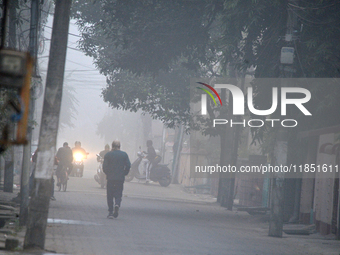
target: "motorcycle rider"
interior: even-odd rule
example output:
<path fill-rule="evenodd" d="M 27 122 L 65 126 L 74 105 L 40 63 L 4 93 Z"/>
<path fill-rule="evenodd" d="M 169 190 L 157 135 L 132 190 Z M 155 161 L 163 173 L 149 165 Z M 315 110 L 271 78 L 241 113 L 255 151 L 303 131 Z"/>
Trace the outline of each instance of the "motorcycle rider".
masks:
<path fill-rule="evenodd" d="M 75 143 L 75 147 L 73 149 L 72 147 L 72 152 L 75 153 L 75 152 L 79 152 L 85 155 L 89 155 L 88 154 L 81 146 L 81 142 L 80 141 L 76 141 Z"/>
<path fill-rule="evenodd" d="M 147 154 L 146 158 L 148 159 L 149 163 L 147 167 L 146 176 L 146 182 L 148 183 L 150 180 L 150 170 L 155 158 L 156 158 L 157 155 L 155 149 L 154 149 L 152 140 L 147 140 Z"/>
<path fill-rule="evenodd" d="M 86 152 L 85 149 L 84 150 L 81 146 L 81 142 L 79 141 L 77 141 L 75 142 L 75 146 L 76 147 L 72 148 L 73 155 L 75 155 L 76 153 L 80 153 L 85 157 L 83 158 L 87 158 L 87 155 L 90 154 Z M 81 168 L 81 172 L 83 173 L 84 167 L 82 164 Z"/>
<path fill-rule="evenodd" d="M 109 213 L 108 218 L 118 218 L 118 213 L 121 203 L 122 198 L 123 186 L 125 180 L 125 176 L 129 173 L 131 165 L 129 158 L 126 152 L 120 150 L 120 141 L 112 141 L 112 150 L 104 155 L 103 170 L 106 175 L 107 181 L 107 199 L 108 209 Z M 112 202 L 114 198 L 114 203 Z"/>
<path fill-rule="evenodd" d="M 110 147 L 107 143 L 105 146 L 105 149 L 99 153 L 99 156 L 103 159 L 106 154 L 106 153 L 110 151 Z M 100 162 L 100 158 L 98 156 L 97 161 Z"/>
<path fill-rule="evenodd" d="M 58 165 L 56 170 L 57 182 L 57 186 L 59 186 L 61 185 L 60 180 L 61 174 L 64 167 L 69 168 L 67 169 L 72 169 L 73 154 L 67 142 L 64 142 L 63 147 L 59 148 L 56 155 L 56 158 L 58 162 Z M 69 174 L 70 170 L 66 172 Z"/>

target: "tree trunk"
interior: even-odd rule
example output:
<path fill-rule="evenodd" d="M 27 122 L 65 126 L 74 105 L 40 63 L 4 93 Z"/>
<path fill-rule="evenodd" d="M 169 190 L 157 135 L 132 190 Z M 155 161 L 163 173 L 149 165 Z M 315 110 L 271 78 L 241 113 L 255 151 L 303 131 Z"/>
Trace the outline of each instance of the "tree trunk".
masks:
<path fill-rule="evenodd" d="M 272 183 L 271 206 L 271 210 L 269 226 L 269 236 L 278 237 L 282 237 L 283 222 L 284 208 L 284 173 L 274 173 Z M 279 130 L 276 136 L 276 144 L 274 150 L 274 160 L 272 161 L 272 165 L 287 165 L 287 143 L 286 139 L 287 133 L 283 130 Z"/>
<path fill-rule="evenodd" d="M 172 174 L 172 184 L 178 184 L 178 177 L 179 167 L 181 155 L 183 138 L 184 129 L 183 125 L 180 125 L 180 126 L 177 131 L 178 131 L 176 136 L 175 137 L 175 141 L 173 149 L 174 155 L 173 155 Z"/>
<path fill-rule="evenodd" d="M 220 166 L 227 166 L 231 162 L 232 148 L 231 143 L 232 145 L 232 129 L 226 125 L 222 125 L 220 133 L 220 144 L 221 148 L 220 155 Z M 223 207 L 227 207 L 230 195 L 230 177 L 229 173 L 220 173 L 219 178 L 218 195 L 217 200 L 221 205 Z M 227 102 L 226 90 L 222 88 L 221 97 L 222 102 Z M 222 112 L 219 118 L 226 119 L 229 114 L 229 109 L 228 112 Z"/>
<path fill-rule="evenodd" d="M 142 113 L 141 117 L 142 121 L 143 133 L 143 143 L 142 148 L 145 148 L 147 140 L 151 140 L 152 138 L 152 119 L 150 115 L 148 114 L 143 115 Z"/>
<path fill-rule="evenodd" d="M 73 0 L 56 0 L 52 36 L 45 93 L 40 132 L 36 167 L 35 174 L 36 181 L 35 190 L 30 200 L 28 220 L 24 246 L 25 249 L 29 248 L 38 247 L 44 250 L 45 238 L 45 233 L 47 224 L 48 210 L 51 193 L 51 179 L 53 172 L 54 158 L 58 127 L 62 94 L 67 44 L 71 4 Z"/>

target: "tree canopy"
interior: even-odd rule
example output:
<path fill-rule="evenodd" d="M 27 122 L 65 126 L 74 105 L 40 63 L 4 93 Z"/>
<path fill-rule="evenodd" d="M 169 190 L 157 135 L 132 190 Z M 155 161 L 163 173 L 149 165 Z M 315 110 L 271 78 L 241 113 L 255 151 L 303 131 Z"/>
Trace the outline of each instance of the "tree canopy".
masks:
<path fill-rule="evenodd" d="M 154 118 L 158 118 L 169 127 L 173 127 L 181 123 L 188 124 L 190 114 L 189 103 L 189 86 L 186 85 L 189 83 L 190 74 L 186 69 L 180 66 L 174 66 L 172 70 L 167 72 L 161 72 L 155 77 L 148 75 L 139 76 L 127 71 L 122 71 L 108 76 L 107 82 L 107 86 L 102 93 L 104 101 L 109 103 L 112 108 L 127 110 L 135 112 L 141 110 L 148 113 Z"/>
<path fill-rule="evenodd" d="M 82 37 L 79 43 L 80 47 L 87 55 L 92 56 L 97 67 L 107 78 L 108 86 L 103 92 L 103 99 L 114 108 L 134 111 L 141 109 L 162 120 L 171 126 L 188 118 L 186 101 L 188 97 L 189 86 L 188 77 L 193 73 L 185 73 L 183 67 L 198 71 L 204 68 L 212 75 L 231 75 L 242 76 L 251 67 L 255 68 L 253 73 L 256 78 L 274 78 L 285 77 L 285 71 L 280 63 L 280 51 L 283 46 L 292 46 L 295 51 L 294 64 L 290 67 L 293 72 L 292 77 L 340 77 L 340 47 L 336 40 L 340 37 L 340 3 L 336 0 L 326 1 L 320 0 L 295 2 L 283 0 L 268 1 L 264 0 L 204 0 L 200 1 L 166 0 L 153 0 L 129 1 L 123 0 L 107 1 L 75 0 L 73 6 L 73 14 L 82 33 Z M 317 102 L 325 112 L 331 108 L 336 110 L 339 90 L 330 87 L 318 92 L 324 97 Z M 266 87 L 253 83 L 255 94 L 254 103 L 256 108 L 263 109 L 269 104 L 266 99 L 272 91 Z M 293 37 L 292 41 L 284 40 L 287 29 L 288 10 L 296 19 L 291 28 Z M 307 121 L 302 127 L 307 128 L 316 127 L 320 123 L 336 123 L 337 119 L 331 121 L 311 123 Z M 321 120 L 327 116 L 319 110 Z M 317 91 L 321 89 L 316 87 L 311 89 Z"/>
<path fill-rule="evenodd" d="M 80 47 L 87 55 L 92 56 L 100 71 L 105 75 L 122 69 L 127 70 L 135 74 L 150 73 L 156 74 L 161 70 L 169 70 L 172 64 L 180 58 L 185 58 L 189 66 L 194 66 L 199 60 L 204 58 L 207 44 L 209 40 L 209 30 L 217 13 L 216 2 L 212 0 L 192 1 L 175 0 L 171 1 L 165 0 L 147 0 L 135 1 L 131 0 L 99 1 L 84 1 L 78 0 L 73 3 L 73 14 L 82 33 L 82 38 L 80 42 Z"/>

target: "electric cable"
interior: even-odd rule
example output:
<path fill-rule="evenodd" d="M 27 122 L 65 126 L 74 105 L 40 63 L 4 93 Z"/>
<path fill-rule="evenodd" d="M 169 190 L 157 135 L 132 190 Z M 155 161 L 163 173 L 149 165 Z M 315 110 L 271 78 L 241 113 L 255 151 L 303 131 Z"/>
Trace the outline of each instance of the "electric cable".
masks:
<path fill-rule="evenodd" d="M 306 75 L 303 68 L 300 58 L 297 47 L 295 39 L 294 41 L 295 51 L 297 56 L 300 67 L 302 72 L 304 76 L 305 78 L 306 76 Z"/>

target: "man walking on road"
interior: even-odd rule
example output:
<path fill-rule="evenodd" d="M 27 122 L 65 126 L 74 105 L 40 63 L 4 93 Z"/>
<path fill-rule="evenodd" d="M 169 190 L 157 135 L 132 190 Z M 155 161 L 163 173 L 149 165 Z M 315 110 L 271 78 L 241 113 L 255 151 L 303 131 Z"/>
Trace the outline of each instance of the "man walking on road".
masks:
<path fill-rule="evenodd" d="M 112 219 L 118 217 L 118 213 L 121 203 L 122 198 L 123 186 L 125 179 L 125 177 L 129 172 L 131 164 L 128 156 L 126 152 L 120 150 L 120 141 L 112 141 L 112 150 L 104 155 L 103 170 L 106 175 L 107 181 L 107 199 L 108 209 L 109 213 L 108 218 Z M 116 201 L 113 205 L 113 198 Z"/>

